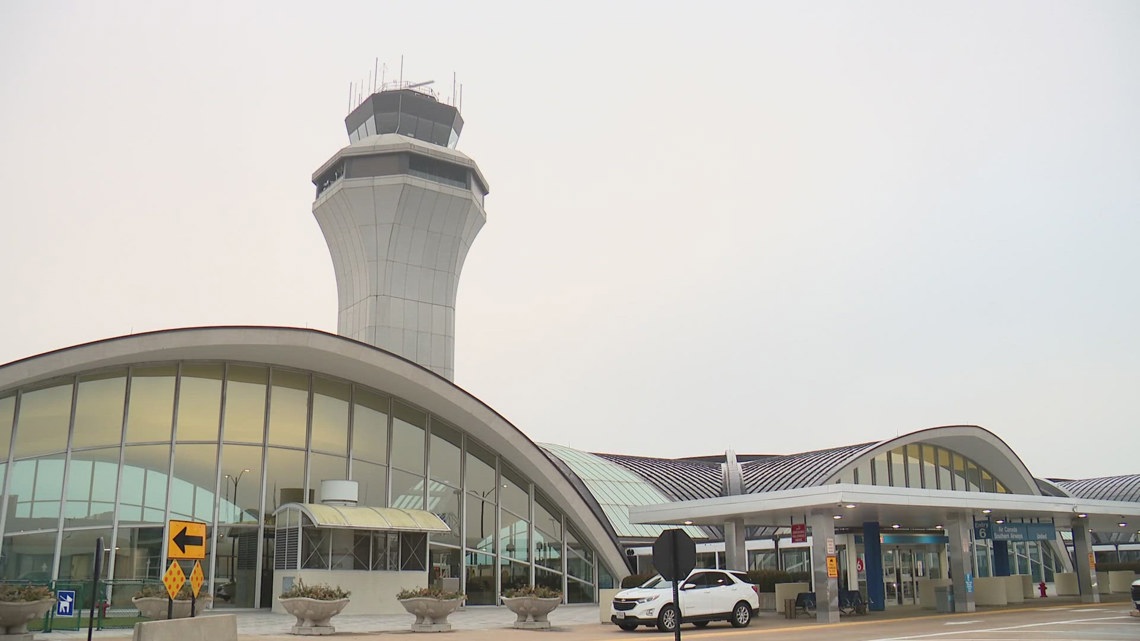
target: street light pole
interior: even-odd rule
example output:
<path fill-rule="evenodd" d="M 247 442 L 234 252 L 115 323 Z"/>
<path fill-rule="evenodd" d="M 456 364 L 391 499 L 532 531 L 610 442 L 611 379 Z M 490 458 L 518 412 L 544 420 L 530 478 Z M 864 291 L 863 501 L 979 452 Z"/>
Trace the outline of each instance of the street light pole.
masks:
<path fill-rule="evenodd" d="M 238 473 L 236 477 L 229 474 L 225 474 L 225 478 L 233 483 L 233 500 L 231 504 L 234 510 L 234 522 L 240 522 L 240 515 L 241 511 L 238 505 L 239 498 L 238 493 L 239 484 L 242 477 L 245 473 L 251 471 L 248 467 Z M 236 560 L 235 556 L 236 550 L 236 537 L 231 536 L 230 581 L 236 582 L 235 574 L 236 568 Z"/>

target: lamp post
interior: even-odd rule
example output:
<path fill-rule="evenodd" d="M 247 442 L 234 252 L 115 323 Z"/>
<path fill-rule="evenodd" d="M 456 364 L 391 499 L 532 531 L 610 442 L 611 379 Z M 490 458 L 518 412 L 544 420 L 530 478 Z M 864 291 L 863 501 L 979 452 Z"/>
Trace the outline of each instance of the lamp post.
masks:
<path fill-rule="evenodd" d="M 233 484 L 233 500 L 231 504 L 234 510 L 234 522 L 240 522 L 240 515 L 241 511 L 238 505 L 238 490 L 240 481 L 244 474 L 251 471 L 248 467 L 239 472 L 235 477 L 226 473 L 225 478 Z M 231 582 L 235 582 L 236 560 L 235 556 L 236 550 L 236 536 L 231 536 L 231 552 L 229 577 Z"/>

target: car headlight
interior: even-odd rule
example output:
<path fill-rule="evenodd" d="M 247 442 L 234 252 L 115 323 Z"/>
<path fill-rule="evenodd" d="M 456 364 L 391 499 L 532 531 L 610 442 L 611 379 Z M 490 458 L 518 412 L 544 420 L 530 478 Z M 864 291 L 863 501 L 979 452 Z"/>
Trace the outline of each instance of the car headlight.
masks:
<path fill-rule="evenodd" d="M 644 597 L 638 598 L 636 602 L 639 604 L 648 603 L 654 601 L 659 598 L 660 595 L 652 595 Z"/>

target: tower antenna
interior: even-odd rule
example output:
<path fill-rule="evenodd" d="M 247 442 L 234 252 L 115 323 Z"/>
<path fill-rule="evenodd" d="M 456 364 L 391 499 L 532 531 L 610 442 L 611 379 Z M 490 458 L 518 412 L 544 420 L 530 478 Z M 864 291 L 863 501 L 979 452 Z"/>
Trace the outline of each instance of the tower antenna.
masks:
<path fill-rule="evenodd" d="M 373 84 L 372 93 L 376 93 L 376 84 L 379 80 L 379 65 L 378 56 L 375 59 L 374 65 Z"/>
<path fill-rule="evenodd" d="M 404 54 L 401 55 L 400 64 L 399 86 L 401 89 L 403 84 L 404 60 Z"/>
<path fill-rule="evenodd" d="M 451 103 L 454 107 L 456 104 L 456 88 L 457 74 L 453 70 L 453 83 L 451 99 Z"/>

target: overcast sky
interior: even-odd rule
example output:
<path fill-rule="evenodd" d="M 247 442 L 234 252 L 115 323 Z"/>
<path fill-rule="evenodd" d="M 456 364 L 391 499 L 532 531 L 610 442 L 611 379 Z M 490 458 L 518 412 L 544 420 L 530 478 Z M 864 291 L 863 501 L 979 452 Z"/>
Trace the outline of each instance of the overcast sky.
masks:
<path fill-rule="evenodd" d="M 716 453 L 790 453 L 882 439 L 941 424 L 980 424 L 1006 441 L 1037 476 L 1069 478 L 1138 473 L 1140 407 L 1140 2 L 592 3 L 7 2 L 0 3 L 0 363 L 107 336 L 184 326 L 230 324 L 284 325 L 335 331 L 337 299 L 330 257 L 312 211 L 311 173 L 347 142 L 348 83 L 367 79 L 376 58 L 407 80 L 432 80 L 448 99 L 454 71 L 462 84 L 465 128 L 458 148 L 477 161 L 490 182 L 486 224 L 466 260 L 457 303 L 456 381 L 537 440 L 593 451 L 668 457 Z"/>

